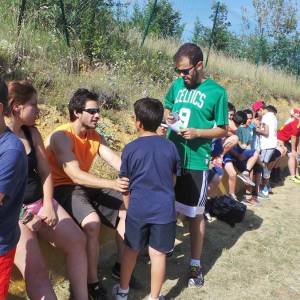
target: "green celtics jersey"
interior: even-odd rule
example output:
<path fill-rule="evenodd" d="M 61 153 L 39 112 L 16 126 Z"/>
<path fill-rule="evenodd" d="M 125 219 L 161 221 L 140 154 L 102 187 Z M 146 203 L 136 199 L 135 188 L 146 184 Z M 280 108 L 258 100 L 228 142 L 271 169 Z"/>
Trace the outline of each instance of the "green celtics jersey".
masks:
<path fill-rule="evenodd" d="M 182 78 L 178 78 L 173 82 L 171 87 L 165 96 L 164 103 L 165 108 L 178 113 L 181 123 L 181 128 L 186 128 L 209 129 L 218 126 L 228 125 L 228 102 L 226 90 L 221 86 L 211 79 L 207 79 L 200 84 L 196 89 L 187 89 Z M 193 170 L 207 170 L 211 154 L 211 139 L 197 138 L 190 140 L 186 140 L 175 132 L 168 129 L 168 138 L 174 142 L 179 152 L 183 168 Z"/>

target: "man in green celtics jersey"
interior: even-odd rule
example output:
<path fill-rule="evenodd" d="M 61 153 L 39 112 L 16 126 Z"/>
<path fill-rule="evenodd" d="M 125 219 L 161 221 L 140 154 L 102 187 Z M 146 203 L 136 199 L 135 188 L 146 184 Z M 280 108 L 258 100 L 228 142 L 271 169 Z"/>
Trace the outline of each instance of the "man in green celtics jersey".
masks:
<path fill-rule="evenodd" d="M 177 148 L 181 158 L 182 168 L 182 176 L 179 177 L 175 188 L 176 196 L 176 208 L 178 212 L 188 217 L 190 228 L 191 253 L 190 272 L 188 286 L 194 286 L 201 287 L 204 282 L 200 260 L 202 251 L 205 229 L 205 225 L 203 216 L 205 204 L 207 196 L 207 174 L 208 166 L 211 156 L 211 139 L 223 137 L 227 134 L 228 119 L 227 104 L 227 94 L 225 89 L 213 80 L 206 78 L 204 74 L 203 57 L 202 51 L 197 45 L 190 43 L 186 43 L 181 46 L 175 54 L 174 59 L 176 65 L 175 69 L 179 76 L 172 84 L 164 99 L 165 115 L 166 122 L 169 126 L 168 134 L 168 138 L 174 142 Z"/>

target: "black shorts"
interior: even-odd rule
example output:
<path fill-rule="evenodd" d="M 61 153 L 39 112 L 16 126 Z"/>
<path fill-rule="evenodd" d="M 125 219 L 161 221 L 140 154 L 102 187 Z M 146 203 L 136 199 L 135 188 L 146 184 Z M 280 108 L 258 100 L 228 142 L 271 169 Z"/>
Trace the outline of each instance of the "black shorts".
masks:
<path fill-rule="evenodd" d="M 160 252 L 164 253 L 168 253 L 172 251 L 174 247 L 176 231 L 176 221 L 170 223 L 164 224 L 154 224 L 144 223 L 139 220 L 136 220 L 127 216 L 125 223 L 125 236 L 124 240 L 126 245 L 133 250 L 140 251 L 148 245 L 154 249 Z"/>
<path fill-rule="evenodd" d="M 95 212 L 101 217 L 101 222 L 111 227 L 115 228 L 117 225 L 119 220 L 118 218 L 119 210 L 122 204 L 122 194 L 116 191 L 108 189 L 103 189 L 89 188 L 78 185 L 62 185 L 54 188 L 54 197 L 60 204 L 73 218 L 80 226 L 84 218 L 93 212 Z"/>
<path fill-rule="evenodd" d="M 208 171 L 194 170 L 182 170 L 181 176 L 177 178 L 175 189 L 176 199 L 175 206 L 177 211 L 182 214 L 189 217 L 195 217 L 198 215 L 203 215 L 207 196 L 208 186 L 208 181 L 207 179 L 208 175 Z"/>

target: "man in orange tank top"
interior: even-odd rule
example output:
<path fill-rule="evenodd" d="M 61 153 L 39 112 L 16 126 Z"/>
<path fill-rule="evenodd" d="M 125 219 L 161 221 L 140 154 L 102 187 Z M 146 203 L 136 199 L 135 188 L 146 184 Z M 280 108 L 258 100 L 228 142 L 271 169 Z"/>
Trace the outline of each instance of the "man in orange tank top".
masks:
<path fill-rule="evenodd" d="M 62 125 L 55 130 L 48 138 L 46 143 L 47 153 L 51 168 L 54 184 L 54 197 L 59 202 L 81 227 L 85 234 L 87 239 L 88 277 L 89 299 L 105 299 L 105 292 L 99 282 L 97 269 L 99 252 L 99 239 L 100 227 L 102 223 L 117 229 L 119 240 L 118 247 L 120 253 L 122 249 L 122 239 L 124 234 L 125 224 L 125 211 L 121 210 L 122 204 L 122 193 L 127 191 L 128 187 L 128 178 L 119 178 L 112 180 L 97 177 L 89 172 L 95 157 L 98 155 L 118 172 L 121 164 L 120 157 L 108 147 L 104 138 L 96 130 L 100 115 L 98 96 L 86 89 L 78 89 L 72 97 L 68 105 L 70 118 L 70 123 Z M 120 269 L 117 263 L 115 268 Z"/>

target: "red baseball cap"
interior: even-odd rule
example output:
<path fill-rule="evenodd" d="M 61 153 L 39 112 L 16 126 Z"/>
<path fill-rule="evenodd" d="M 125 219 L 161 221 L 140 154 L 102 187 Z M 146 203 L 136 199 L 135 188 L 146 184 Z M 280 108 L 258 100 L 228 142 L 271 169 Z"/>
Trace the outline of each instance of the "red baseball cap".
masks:
<path fill-rule="evenodd" d="M 265 107 L 265 103 L 262 99 L 258 99 L 255 103 L 251 104 L 253 105 L 251 106 L 253 111 L 256 112 L 260 109 Z"/>
<path fill-rule="evenodd" d="M 295 116 L 295 115 L 299 116 L 300 114 L 300 109 L 298 108 L 293 108 L 292 110 L 291 108 L 290 114 L 291 116 Z"/>

